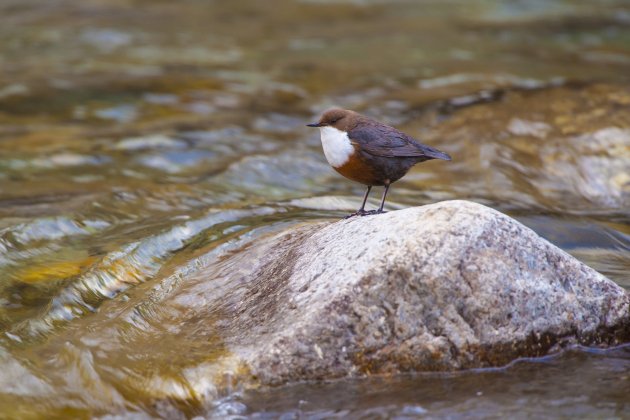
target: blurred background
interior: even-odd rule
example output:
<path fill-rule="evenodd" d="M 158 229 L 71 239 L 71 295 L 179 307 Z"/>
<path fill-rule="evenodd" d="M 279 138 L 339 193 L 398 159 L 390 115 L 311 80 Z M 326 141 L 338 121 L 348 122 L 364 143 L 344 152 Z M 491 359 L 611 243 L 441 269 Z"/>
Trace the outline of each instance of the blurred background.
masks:
<path fill-rule="evenodd" d="M 453 162 L 429 162 L 417 167 L 391 189 L 390 210 L 450 199 L 469 199 L 504 211 L 624 287 L 630 288 L 630 2 L 621 0 L 429 0 L 409 1 L 276 0 L 272 1 L 2 0 L 0 6 L 0 355 L 0 411 L 11 417 L 85 417 L 115 414 L 177 418 L 197 415 L 312 416 L 495 416 L 523 412 L 541 416 L 549 410 L 569 416 L 622 417 L 630 411 L 630 350 L 574 351 L 557 358 L 519 365 L 498 373 L 467 373 L 446 377 L 424 376 L 289 387 L 262 393 L 220 393 L 208 377 L 224 372 L 216 356 L 224 350 L 212 325 L 217 319 L 189 289 L 213 293 L 213 279 L 228 277 L 242 269 L 232 256 L 267 236 L 304 223 L 338 219 L 358 207 L 364 188 L 337 175 L 324 160 L 318 132 L 303 126 L 333 104 L 378 118 L 453 156 Z"/>

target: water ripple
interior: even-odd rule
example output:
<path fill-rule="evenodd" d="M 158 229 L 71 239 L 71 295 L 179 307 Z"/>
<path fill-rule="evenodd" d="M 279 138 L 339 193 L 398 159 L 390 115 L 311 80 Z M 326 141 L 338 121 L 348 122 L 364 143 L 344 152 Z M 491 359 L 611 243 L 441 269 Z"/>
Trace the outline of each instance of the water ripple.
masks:
<path fill-rule="evenodd" d="M 51 331 L 62 324 L 96 310 L 103 300 L 112 298 L 136 284 L 141 283 L 155 276 L 168 258 L 181 249 L 195 237 L 204 231 L 217 225 L 229 222 L 235 222 L 248 217 L 258 217 L 272 214 L 277 211 L 267 206 L 250 210 L 230 210 L 224 211 L 212 210 L 206 215 L 172 227 L 164 232 L 140 241 L 129 244 L 120 250 L 109 253 L 99 262 L 52 298 L 49 309 L 40 317 L 28 320 L 26 324 L 11 333 L 19 335 L 37 336 Z"/>

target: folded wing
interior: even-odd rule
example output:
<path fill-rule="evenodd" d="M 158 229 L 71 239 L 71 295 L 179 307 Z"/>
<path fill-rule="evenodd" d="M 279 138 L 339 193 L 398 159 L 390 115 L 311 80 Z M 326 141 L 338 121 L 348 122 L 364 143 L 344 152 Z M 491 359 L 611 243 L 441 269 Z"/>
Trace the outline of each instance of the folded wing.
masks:
<path fill-rule="evenodd" d="M 353 129 L 348 132 L 348 136 L 352 142 L 357 143 L 364 152 L 377 156 L 386 157 L 413 157 L 429 159 L 439 159 L 451 161 L 451 157 L 447 154 L 429 146 L 420 143 L 411 137 L 389 126 L 377 124 L 365 125 Z"/>

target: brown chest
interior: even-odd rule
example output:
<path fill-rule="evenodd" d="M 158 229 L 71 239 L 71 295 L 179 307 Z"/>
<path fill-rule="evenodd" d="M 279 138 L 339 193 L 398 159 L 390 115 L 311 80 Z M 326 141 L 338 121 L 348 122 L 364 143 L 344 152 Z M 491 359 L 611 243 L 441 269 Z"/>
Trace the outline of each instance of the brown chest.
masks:
<path fill-rule="evenodd" d="M 366 160 L 359 153 L 355 151 L 344 164 L 338 167 L 334 167 L 335 170 L 345 177 L 354 181 L 368 185 L 384 185 L 387 181 L 381 172 Z"/>

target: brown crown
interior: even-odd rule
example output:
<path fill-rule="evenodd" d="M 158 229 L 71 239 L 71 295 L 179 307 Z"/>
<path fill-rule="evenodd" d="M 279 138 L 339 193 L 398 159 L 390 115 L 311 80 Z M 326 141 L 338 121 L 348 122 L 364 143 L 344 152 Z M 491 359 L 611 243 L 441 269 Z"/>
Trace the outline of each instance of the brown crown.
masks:
<path fill-rule="evenodd" d="M 326 110 L 318 122 L 317 126 L 330 126 L 343 131 L 349 131 L 356 126 L 356 125 L 361 118 L 361 115 L 353 111 L 337 108 Z"/>

